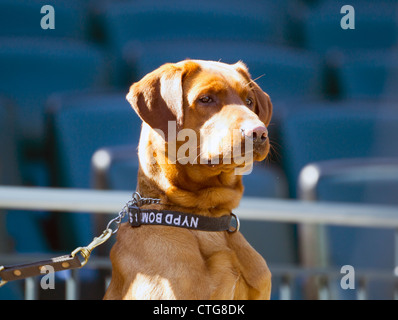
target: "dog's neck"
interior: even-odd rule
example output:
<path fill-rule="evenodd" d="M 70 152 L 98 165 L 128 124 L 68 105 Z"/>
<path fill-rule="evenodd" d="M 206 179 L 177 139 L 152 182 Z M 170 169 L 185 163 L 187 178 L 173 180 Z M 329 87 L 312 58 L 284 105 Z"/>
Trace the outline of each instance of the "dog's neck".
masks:
<path fill-rule="evenodd" d="M 139 152 L 140 168 L 138 174 L 137 190 L 142 196 L 147 197 L 160 198 L 162 204 L 174 209 L 184 211 L 185 208 L 198 214 L 216 216 L 228 214 L 238 206 L 243 193 L 243 188 L 241 176 L 235 175 L 234 170 L 222 170 L 222 167 L 214 168 L 199 164 L 180 164 L 178 161 L 170 164 L 161 151 L 161 147 L 154 144 L 160 139 L 151 139 L 151 134 L 156 134 L 152 130 L 146 133 L 144 129 L 142 133 L 149 135 L 140 141 L 148 141 L 144 144 L 140 143 Z"/>

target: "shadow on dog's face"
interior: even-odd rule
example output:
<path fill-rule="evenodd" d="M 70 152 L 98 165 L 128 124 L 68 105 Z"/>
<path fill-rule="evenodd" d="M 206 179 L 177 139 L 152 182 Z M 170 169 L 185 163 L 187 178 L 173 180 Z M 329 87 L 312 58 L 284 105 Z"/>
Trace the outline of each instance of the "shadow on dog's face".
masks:
<path fill-rule="evenodd" d="M 132 85 L 127 98 L 141 119 L 163 136 L 168 151 L 173 150 L 174 154 L 167 157 L 183 164 L 199 164 L 211 170 L 229 170 L 233 168 L 250 166 L 255 161 L 262 161 L 267 155 L 270 148 L 267 129 L 272 113 L 272 106 L 269 96 L 252 80 L 246 67 L 242 62 L 231 65 L 219 62 L 196 60 L 188 60 L 173 64 L 166 64 L 145 76 L 142 80 Z"/>

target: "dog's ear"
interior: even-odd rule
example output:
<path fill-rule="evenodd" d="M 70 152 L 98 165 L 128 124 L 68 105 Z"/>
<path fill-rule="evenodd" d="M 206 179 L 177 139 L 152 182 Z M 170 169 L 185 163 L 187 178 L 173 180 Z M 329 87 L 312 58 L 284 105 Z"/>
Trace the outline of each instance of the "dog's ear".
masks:
<path fill-rule="evenodd" d="M 252 89 L 255 95 L 256 100 L 254 112 L 255 112 L 263 123 L 267 126 L 268 126 L 271 120 L 273 107 L 272 104 L 271 100 L 268 94 L 263 91 L 253 80 L 251 83 Z"/>
<path fill-rule="evenodd" d="M 233 65 L 239 73 L 244 76 L 248 82 L 254 94 L 256 99 L 254 112 L 255 112 L 263 123 L 268 126 L 271 120 L 273 107 L 270 99 L 269 95 L 262 90 L 251 78 L 249 71 L 246 65 L 241 61 L 239 61 Z"/>
<path fill-rule="evenodd" d="M 160 129 L 164 134 L 167 142 L 168 130 L 168 121 L 176 121 L 177 127 L 177 131 L 182 127 L 184 114 L 183 108 L 182 78 L 184 69 L 183 66 L 178 66 L 174 64 L 165 64 L 154 71 L 148 74 L 138 82 L 131 86 L 126 98 L 132 106 L 141 119 L 154 129 Z"/>

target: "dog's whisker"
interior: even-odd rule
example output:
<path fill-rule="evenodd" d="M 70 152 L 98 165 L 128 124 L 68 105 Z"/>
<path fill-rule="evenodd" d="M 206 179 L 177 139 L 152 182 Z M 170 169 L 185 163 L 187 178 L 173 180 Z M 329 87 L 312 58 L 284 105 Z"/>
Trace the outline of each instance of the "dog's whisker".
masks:
<path fill-rule="evenodd" d="M 250 81 L 245 85 L 246 87 L 252 83 L 256 81 L 266 75 L 267 74 L 263 74 L 258 77 L 254 79 L 253 79 Z"/>

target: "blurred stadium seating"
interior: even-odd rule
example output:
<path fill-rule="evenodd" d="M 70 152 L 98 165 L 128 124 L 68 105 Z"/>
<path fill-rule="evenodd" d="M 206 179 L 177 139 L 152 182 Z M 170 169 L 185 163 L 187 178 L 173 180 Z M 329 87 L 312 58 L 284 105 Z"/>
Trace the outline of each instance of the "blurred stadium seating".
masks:
<path fill-rule="evenodd" d="M 129 41 L 168 40 L 187 39 L 202 40 L 238 40 L 244 42 L 258 41 L 263 42 L 281 43 L 284 32 L 283 28 L 285 22 L 283 0 L 278 4 L 274 1 L 256 1 L 250 0 L 244 5 L 239 1 L 235 0 L 231 1 L 212 1 L 206 0 L 199 3 L 192 1 L 151 1 L 123 1 L 114 3 L 109 1 L 104 2 L 103 6 L 98 9 L 100 17 L 99 21 L 109 45 L 116 50 L 120 51 Z"/>
<path fill-rule="evenodd" d="M 194 1 L 152 1 L 123 1 L 115 2 L 105 1 L 95 9 L 95 20 L 105 43 L 115 57 L 114 63 L 116 75 L 113 79 L 117 83 L 121 85 L 126 78 L 123 76 L 125 48 L 133 42 L 161 41 L 229 41 L 234 40 L 244 44 L 253 42 L 268 43 L 284 43 L 285 19 L 280 19 L 286 15 L 286 10 L 281 1 L 262 1 L 250 0 L 245 6 L 238 0 L 228 1 L 224 0 L 218 1 L 205 0 L 199 3 Z M 174 47 L 184 49 L 185 45 L 181 42 Z"/>
<path fill-rule="evenodd" d="M 17 148 L 15 143 L 16 139 L 16 130 L 15 126 L 16 122 L 15 116 L 12 104 L 12 102 L 6 98 L 0 97 L 0 135 L 1 145 L 0 162 L 0 180 L 2 184 L 11 185 L 16 185 L 20 184 L 20 176 L 18 168 L 18 155 Z"/>
<path fill-rule="evenodd" d="M 363 53 L 359 56 L 356 54 L 345 55 L 340 63 L 335 65 L 341 96 L 346 99 L 370 99 L 379 98 L 386 99 L 397 99 L 398 91 L 398 85 L 396 80 L 398 75 L 397 49 L 387 51 L 368 51 Z"/>
<path fill-rule="evenodd" d="M 0 249 L 4 250 L 11 245 L 16 248 L 19 252 L 34 252 L 47 250 L 49 246 L 43 233 L 45 231 L 39 226 L 43 218 L 43 213 L 18 212 L 11 214 L 7 214 L 0 219 L 1 225 L 0 230 L 2 243 Z M 0 178 L 1 184 L 8 185 L 17 185 L 21 183 L 21 177 L 18 166 L 18 154 L 16 142 L 16 119 L 12 103 L 9 99 L 0 99 L 0 139 L 1 143 L 0 162 Z"/>
<path fill-rule="evenodd" d="M 48 102 L 47 123 L 47 131 L 51 137 L 48 147 L 51 151 L 51 157 L 54 161 L 51 169 L 54 185 L 73 188 L 89 188 L 91 184 L 91 158 L 97 149 L 108 146 L 121 145 L 138 142 L 141 125 L 141 121 L 134 112 L 125 98 L 125 93 L 86 92 L 76 93 L 62 94 L 51 97 Z M 87 215 L 72 216 L 68 215 L 59 219 L 59 234 L 63 243 L 69 247 L 77 246 L 81 243 L 89 243 L 94 235 L 92 219 Z"/>
<path fill-rule="evenodd" d="M 135 0 L 68 0 L 0 0 L 0 184 L 79 188 L 135 189 L 137 163 L 134 154 L 141 123 L 125 99 L 130 84 L 165 62 L 176 62 L 187 58 L 208 59 L 231 63 L 241 60 L 247 64 L 253 78 L 270 95 L 274 105 L 274 118 L 270 127 L 271 140 L 278 155 L 272 156 L 270 164 L 262 164 L 256 168 L 253 175 L 245 177 L 246 195 L 267 198 L 297 198 L 297 180 L 300 172 L 307 164 L 332 159 L 388 157 L 398 158 L 397 54 L 398 34 L 398 1 L 355 0 L 348 3 L 355 8 L 355 30 L 343 30 L 340 26 L 342 1 L 322 0 L 297 0 L 289 1 L 253 0 L 187 1 Z M 7 232 L 0 233 L 0 250 L 8 252 L 44 252 L 57 248 L 79 246 L 92 240 L 95 223 L 89 215 L 53 215 L 47 212 L 20 212 L 15 215 L 7 215 Z M 296 229 L 291 225 L 249 222 L 241 227 L 245 235 L 270 263 L 299 264 Z M 351 185 L 334 188 L 328 183 L 320 186 L 320 200 L 392 204 L 386 197 L 371 198 Z M 93 155 L 100 151 L 108 152 L 110 163 L 101 177 L 92 174 Z M 55 30 L 40 29 L 41 10 L 42 5 L 52 5 L 55 10 Z M 344 241 L 355 241 L 355 233 L 344 232 Z M 365 236 L 366 240 L 392 236 L 381 231 L 381 235 Z M 390 190 L 391 185 L 383 182 L 376 190 Z M 367 243 L 358 242 L 359 250 L 366 250 Z"/>
<path fill-rule="evenodd" d="M 352 158 L 389 157 L 398 157 L 398 151 L 397 141 L 398 135 L 398 110 L 389 108 L 378 108 L 376 103 L 362 102 L 350 103 L 331 104 L 327 106 L 316 104 L 308 104 L 295 112 L 291 112 L 284 120 L 280 127 L 281 143 L 284 147 L 282 151 L 283 165 L 289 181 L 291 196 L 296 197 L 296 183 L 300 170 L 308 163 L 331 159 Z"/>
<path fill-rule="evenodd" d="M 41 0 L 16 1 L 12 0 L 0 0 L 0 36 L 5 37 L 16 36 L 41 37 L 45 38 L 49 37 L 79 39 L 89 39 L 89 23 L 90 17 L 87 11 L 88 2 L 83 0 L 75 0 L 71 1 L 59 0 L 53 0 L 49 1 Z M 52 5 L 56 12 L 56 28 L 50 31 L 40 28 L 40 22 L 44 14 L 41 14 L 41 8 L 46 5 Z"/>
<path fill-rule="evenodd" d="M 130 81 L 141 77 L 166 62 L 177 62 L 187 58 L 220 61 L 227 63 L 235 63 L 240 60 L 246 63 L 252 76 L 262 88 L 266 88 L 271 97 L 276 98 L 286 97 L 288 95 L 293 95 L 299 98 L 322 98 L 322 64 L 318 55 L 301 49 L 269 45 L 255 42 L 245 44 L 235 41 L 209 41 L 179 40 L 177 41 L 164 41 L 136 42 L 128 44 L 125 49 L 125 58 L 131 71 Z"/>
<path fill-rule="evenodd" d="M 335 1 L 325 1 L 320 1 L 313 7 L 306 11 L 302 18 L 305 47 L 311 50 L 326 52 L 335 50 L 349 52 L 353 50 L 374 49 L 385 49 L 393 47 L 397 43 L 398 37 L 398 33 L 396 15 L 396 1 L 382 1 L 355 0 L 348 2 L 339 0 Z M 340 27 L 340 21 L 344 14 L 340 14 L 341 8 L 349 3 L 355 10 L 355 30 L 345 30 Z"/>
<path fill-rule="evenodd" d="M 0 75 L 0 92 L 14 102 L 16 118 L 16 127 L 18 150 L 22 155 L 20 158 L 23 171 L 23 179 L 34 184 L 46 184 L 46 178 L 31 178 L 38 176 L 37 171 L 39 169 L 39 177 L 47 174 L 43 156 L 45 139 L 44 122 L 44 107 L 46 99 L 54 92 L 80 89 L 105 87 L 107 83 L 107 77 L 106 62 L 101 51 L 89 44 L 63 39 L 15 38 L 0 38 L 0 67 L 2 71 Z"/>
<path fill-rule="evenodd" d="M 81 89 L 106 85 L 106 73 L 104 57 L 99 50 L 84 43 L 77 43 L 72 41 L 56 39 L 44 39 L 24 38 L 0 38 L 0 60 L 2 72 L 0 80 L 1 92 L 14 100 L 17 108 L 18 129 L 22 140 L 39 143 L 43 141 L 44 131 L 43 124 L 44 102 L 52 92 Z"/>
<path fill-rule="evenodd" d="M 314 166 L 319 168 L 319 180 L 314 186 L 313 195 L 317 201 L 332 201 L 369 204 L 377 204 L 397 206 L 398 202 L 396 195 L 398 191 L 398 157 L 386 157 L 378 158 L 376 154 L 374 157 L 347 158 L 313 162 L 302 169 L 300 173 L 298 191 L 301 197 L 309 197 L 305 193 L 303 184 L 306 170 Z M 326 233 L 327 244 L 324 249 L 327 253 L 328 264 L 332 266 L 337 267 L 348 264 L 363 269 L 375 269 L 393 270 L 395 266 L 395 247 L 394 243 L 395 231 L 376 227 L 368 228 L 329 226 L 325 229 Z M 387 299 L 393 295 L 395 285 L 389 280 L 382 281 L 368 281 L 369 299 Z M 355 292 L 339 290 L 338 296 L 342 298 L 355 299 Z"/>
<path fill-rule="evenodd" d="M 397 158 L 398 154 L 398 109 L 379 109 L 370 103 L 362 103 L 356 107 L 348 104 L 336 105 L 332 108 L 320 108 L 314 107 L 291 113 L 281 125 L 281 136 L 283 148 L 284 167 L 290 182 L 291 194 L 296 196 L 296 183 L 300 172 L 306 165 L 332 159 L 371 159 L 379 157 Z M 375 268 L 394 269 L 394 231 L 374 228 L 334 227 L 327 227 L 330 261 L 330 265 L 339 266 L 347 264 L 363 268 Z M 396 194 L 398 187 L 398 179 L 394 179 L 391 175 L 385 178 L 381 175 L 371 180 L 367 172 L 364 168 L 361 175 L 356 175 L 354 179 L 350 179 L 348 172 L 337 179 L 333 177 L 327 177 L 321 181 L 318 187 L 318 195 L 316 200 L 367 203 L 380 203 L 386 205 L 397 205 Z M 370 298 L 387 298 L 393 290 L 393 286 L 383 290 L 383 286 L 377 285 L 379 292 Z"/>

